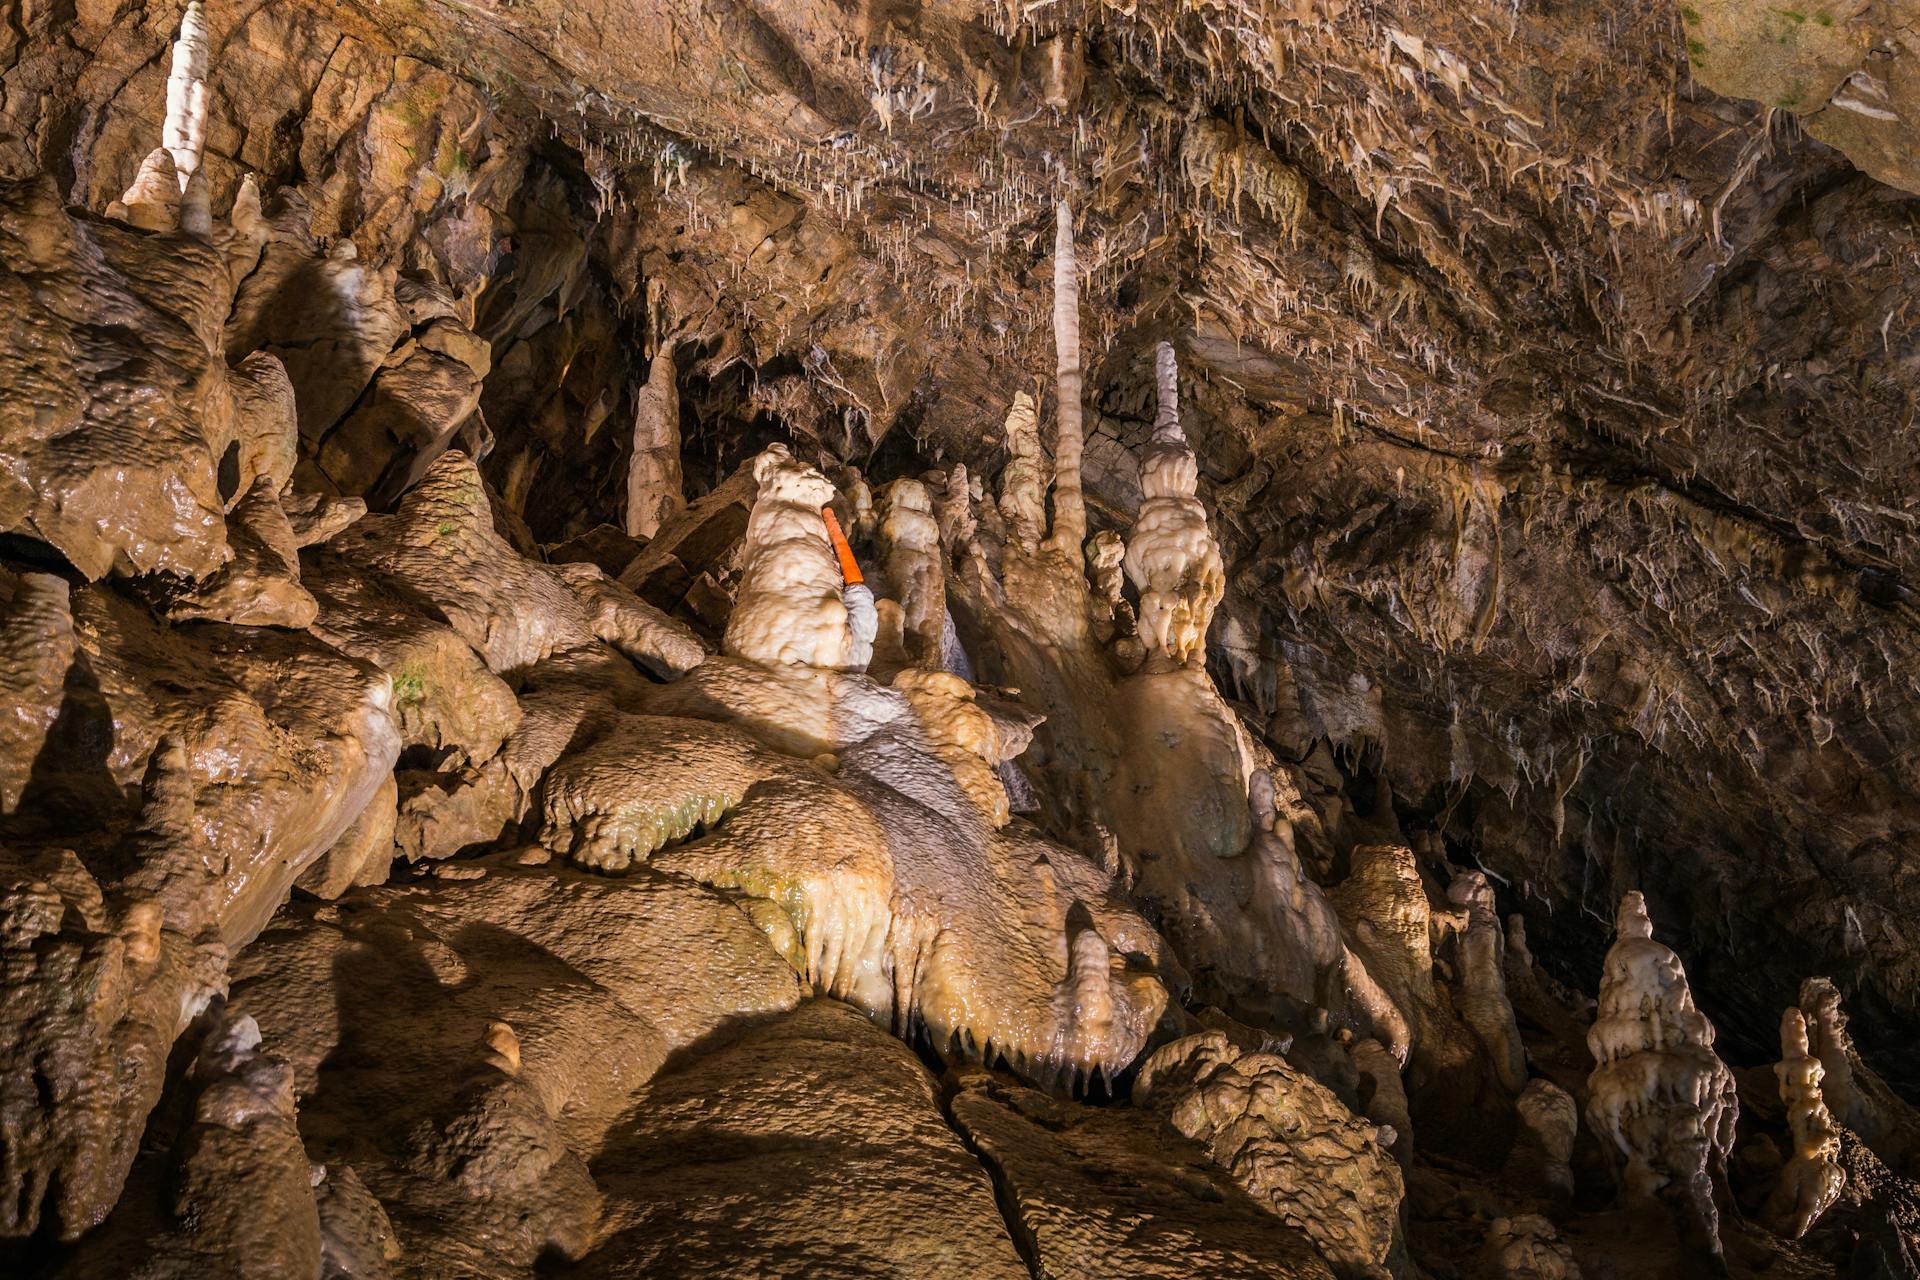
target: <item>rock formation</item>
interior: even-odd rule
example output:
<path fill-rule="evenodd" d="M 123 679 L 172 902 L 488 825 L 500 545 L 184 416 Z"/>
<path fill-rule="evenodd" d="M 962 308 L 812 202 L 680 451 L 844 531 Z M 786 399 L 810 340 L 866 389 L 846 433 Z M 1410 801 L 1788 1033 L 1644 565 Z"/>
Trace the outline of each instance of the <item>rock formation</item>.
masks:
<path fill-rule="evenodd" d="M 727 626 L 725 648 L 728 654 L 764 663 L 842 669 L 850 667 L 854 641 L 842 595 L 843 577 L 820 514 L 835 495 L 831 483 L 816 470 L 794 461 L 784 446 L 775 445 L 758 457 L 752 470 L 760 489 L 745 535 L 743 576 Z"/>
<path fill-rule="evenodd" d="M 887 577 L 903 611 L 906 658 L 916 666 L 938 670 L 942 660 L 946 612 L 941 534 L 926 486 L 917 480 L 902 478 L 885 489 L 885 512 L 877 526 Z"/>
<path fill-rule="evenodd" d="M 1711 1181 L 1731 1153 L 1738 1106 L 1733 1077 L 1713 1051 L 1715 1028 L 1695 1007 L 1679 957 L 1652 937 L 1653 928 L 1641 894 L 1632 890 L 1621 898 L 1615 941 L 1606 958 L 1596 1019 L 1587 1040 L 1597 1065 L 1588 1080 L 1587 1122 L 1612 1147 L 1624 1169 L 1623 1189 L 1629 1196 L 1651 1198 L 1663 1191 L 1679 1203 L 1713 1252 L 1720 1252 L 1719 1218 Z"/>
<path fill-rule="evenodd" d="M 1086 536 L 1086 516 L 1082 492 L 1083 410 L 1084 381 L 1082 368 L 1079 269 L 1074 236 L 1074 215 L 1068 202 L 1063 199 L 1056 204 L 1053 273 L 1053 331 L 1056 359 L 1057 436 L 1054 461 L 1053 520 L 1049 536 L 1051 547 L 1076 556 Z"/>
<path fill-rule="evenodd" d="M 1797 1003 L 1806 1023 L 1810 1050 L 1821 1062 L 1824 1072 L 1820 1090 L 1834 1118 L 1856 1134 L 1883 1160 L 1896 1167 L 1910 1167 L 1920 1151 L 1920 1121 L 1909 1104 L 1861 1060 L 1848 1029 L 1848 1019 L 1838 990 L 1830 979 L 1815 976 L 1802 982 Z"/>
<path fill-rule="evenodd" d="M 1579 1127 L 1579 1110 L 1572 1096 L 1548 1080 L 1537 1078 L 1528 1081 L 1516 1101 L 1522 1127 L 1509 1165 L 1522 1185 L 1547 1188 L 1553 1196 L 1563 1202 L 1572 1200 L 1575 1189 L 1572 1155 Z"/>
<path fill-rule="evenodd" d="M 1209 1154 L 1249 1194 L 1309 1238 L 1338 1275 L 1360 1277 L 1410 1274 L 1398 1218 L 1403 1186 L 1399 1170 L 1369 1125 L 1354 1119 L 1329 1092 L 1275 1055 L 1237 1051 L 1220 1032 L 1176 1041 L 1156 1051 L 1142 1067 L 1136 1087 L 1141 1103 L 1165 1112 L 1177 1130 L 1205 1146 Z"/>
<path fill-rule="evenodd" d="M 1180 426 L 1177 362 L 1172 344 L 1160 343 L 1155 354 L 1158 409 L 1153 436 L 1140 461 L 1142 504 L 1125 552 L 1127 573 L 1140 594 L 1139 627 L 1149 653 L 1181 666 L 1202 659 L 1209 625 L 1225 590 L 1224 567 L 1197 495 L 1197 461 Z"/>
<path fill-rule="evenodd" d="M 1512 1005 L 1507 995 L 1502 956 L 1506 939 L 1495 910 L 1492 889 L 1483 873 L 1470 871 L 1455 879 L 1448 889 L 1449 900 L 1467 913 L 1466 928 L 1458 937 L 1456 956 L 1458 968 L 1455 1007 L 1485 1047 L 1501 1084 L 1509 1092 L 1518 1095 L 1527 1085 L 1526 1059 Z"/>
<path fill-rule="evenodd" d="M 0 31 L 0 1273 L 24 1277 L 1045 1276 L 1910 1276 L 1920 1249 L 1911 1046 L 1920 1035 L 1920 899 L 1907 846 L 1920 821 L 1917 577 L 1912 60 L 1891 7 L 1264 5 L 670 6 L 176 0 L 170 5 L 22 5 Z M 1595 987 L 1606 903 L 1632 884 L 1663 906 L 1663 946 L 1631 893 Z"/>
<path fill-rule="evenodd" d="M 1790 1007 L 1783 1016 L 1781 1031 L 1782 1061 L 1775 1066 L 1793 1149 L 1767 1206 L 1768 1216 L 1782 1233 L 1799 1239 L 1838 1200 L 1846 1179 L 1839 1162 L 1840 1134 L 1820 1091 L 1825 1069 L 1809 1048 L 1807 1021 L 1800 1009 Z"/>
<path fill-rule="evenodd" d="M 664 521 L 684 505 L 681 462 L 680 409 L 672 341 L 662 343 L 652 356 L 646 381 L 636 390 L 633 431 L 623 516 L 624 532 L 633 537 L 653 538 Z"/>

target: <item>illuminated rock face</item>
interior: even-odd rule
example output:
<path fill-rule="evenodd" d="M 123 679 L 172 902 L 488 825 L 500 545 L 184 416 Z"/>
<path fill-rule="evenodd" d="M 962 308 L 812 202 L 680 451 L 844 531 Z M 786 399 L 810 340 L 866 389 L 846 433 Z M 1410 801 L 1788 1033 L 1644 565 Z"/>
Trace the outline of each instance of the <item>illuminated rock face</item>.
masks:
<path fill-rule="evenodd" d="M 1586 1039 L 1597 1064 L 1588 1081 L 1587 1122 L 1612 1145 L 1625 1170 L 1624 1185 L 1628 1195 L 1649 1199 L 1664 1191 L 1677 1201 L 1716 1252 L 1720 1250 L 1719 1219 L 1713 1200 L 1711 1179 L 1731 1152 L 1738 1107 L 1733 1076 L 1712 1050 L 1715 1028 L 1695 1007 L 1679 957 L 1652 938 L 1652 926 L 1641 894 L 1629 891 L 1619 905 L 1616 940 L 1606 957 L 1596 1019 Z"/>
<path fill-rule="evenodd" d="M 1358 1277 L 1406 1276 L 1412 1273 L 1398 1223 L 1403 1186 L 1399 1168 L 1381 1146 L 1372 1127 L 1354 1118 L 1331 1093 L 1276 1055 L 1240 1051 L 1218 1032 L 1177 1041 L 1156 1051 L 1143 1066 L 1137 1088 L 1145 1104 L 1167 1115 L 1176 1129 L 1205 1146 L 1209 1154 L 1251 1196 L 1312 1241 L 1337 1274 Z"/>
<path fill-rule="evenodd" d="M 1010 737 L 972 703 L 972 689 L 953 677 L 903 675 L 906 695 L 891 695 L 892 718 L 840 747 L 837 777 L 797 763 L 770 764 L 711 836 L 655 857 L 655 865 L 767 901 L 778 913 L 758 914 L 775 943 L 816 988 L 849 999 L 906 1035 L 922 1027 L 937 1048 L 960 1057 L 1001 1061 L 1046 1086 L 1117 1074 L 1140 1050 L 1168 1000 L 1157 970 L 1166 946 L 1123 899 L 1102 870 L 1007 818 L 1007 797 L 991 767 L 1025 744 L 1023 733 Z"/>

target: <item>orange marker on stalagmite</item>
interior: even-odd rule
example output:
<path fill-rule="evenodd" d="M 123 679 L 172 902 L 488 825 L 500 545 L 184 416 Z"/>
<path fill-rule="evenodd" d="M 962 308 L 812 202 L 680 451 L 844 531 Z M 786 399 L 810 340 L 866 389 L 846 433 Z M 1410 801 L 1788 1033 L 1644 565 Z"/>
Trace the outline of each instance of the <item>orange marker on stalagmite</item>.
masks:
<path fill-rule="evenodd" d="M 846 586 L 860 585 L 863 581 L 863 577 L 849 545 L 831 508 L 823 506 L 822 513 L 830 540 L 837 554 L 843 574 Z"/>

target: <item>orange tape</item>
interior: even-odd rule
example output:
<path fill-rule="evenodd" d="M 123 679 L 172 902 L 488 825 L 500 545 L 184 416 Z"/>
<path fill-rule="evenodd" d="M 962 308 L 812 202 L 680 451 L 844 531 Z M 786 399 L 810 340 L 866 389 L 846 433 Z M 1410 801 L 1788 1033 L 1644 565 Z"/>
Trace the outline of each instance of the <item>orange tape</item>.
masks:
<path fill-rule="evenodd" d="M 837 554 L 843 574 L 844 581 L 847 586 L 857 585 L 863 583 L 863 577 L 849 545 L 831 508 L 823 506 L 822 513 L 829 538 Z"/>

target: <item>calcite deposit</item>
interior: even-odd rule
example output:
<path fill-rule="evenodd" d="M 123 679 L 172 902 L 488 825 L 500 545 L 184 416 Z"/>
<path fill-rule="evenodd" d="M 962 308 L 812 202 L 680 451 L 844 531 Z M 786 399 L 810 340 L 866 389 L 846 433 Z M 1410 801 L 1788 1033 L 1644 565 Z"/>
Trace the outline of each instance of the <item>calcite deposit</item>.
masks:
<path fill-rule="evenodd" d="M 538 1278 L 1521 1280 L 1691 1276 L 1920 1278 L 1920 933 L 1920 669 L 1915 23 L 1901 3 L 1466 5 L 1450 0 L 940 4 L 135 0 L 13 6 L 0 39 L 0 1270 L 31 1280 L 531 1280 Z"/>

